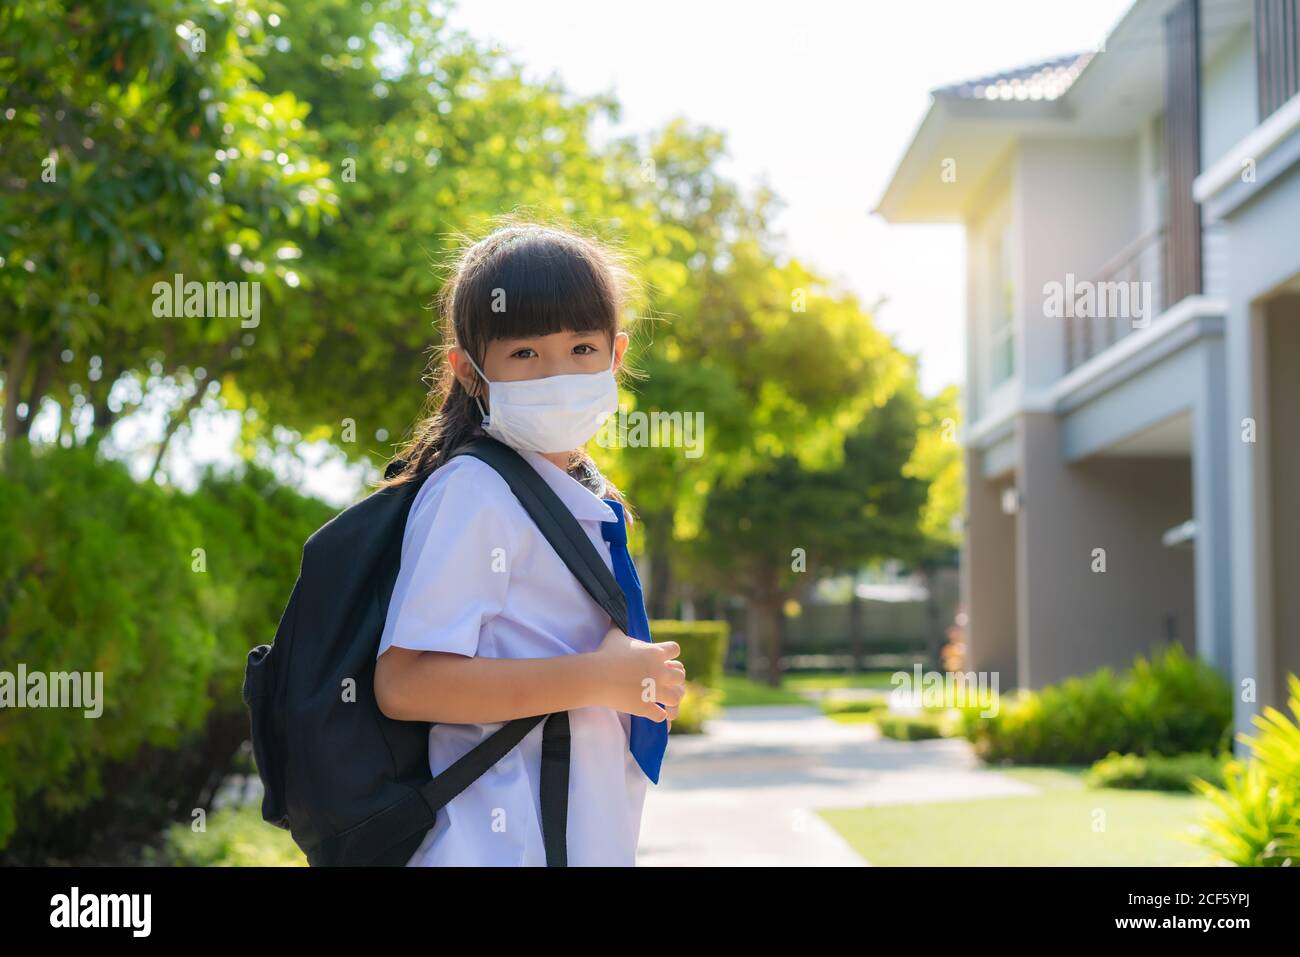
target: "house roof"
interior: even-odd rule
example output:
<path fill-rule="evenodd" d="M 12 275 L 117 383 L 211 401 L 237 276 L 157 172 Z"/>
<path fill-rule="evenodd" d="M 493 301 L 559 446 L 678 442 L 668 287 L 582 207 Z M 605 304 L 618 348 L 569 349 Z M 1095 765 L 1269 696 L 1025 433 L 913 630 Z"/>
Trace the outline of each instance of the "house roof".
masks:
<path fill-rule="evenodd" d="M 874 211 L 890 223 L 962 223 L 996 192 L 997 178 L 1008 175 L 1007 157 L 1017 142 L 1029 137 L 1132 137 L 1164 107 L 1164 19 L 1177 0 L 1135 0 L 1107 36 L 1099 49 L 1055 58 L 931 90 L 931 103 L 888 183 Z M 1243 0 L 1202 0 L 1202 63 L 1212 62 L 1219 49 L 1250 26 L 1253 6 Z"/>
<path fill-rule="evenodd" d="M 936 88 L 931 92 L 934 97 L 951 97 L 972 100 L 1055 100 L 1065 93 L 1094 55 L 1091 50 L 1055 58 L 962 82 Z"/>
<path fill-rule="evenodd" d="M 1008 148 L 1020 136 L 1032 131 L 1059 133 L 1074 121 L 1076 92 L 1105 59 L 1089 51 L 1054 58 L 931 90 L 931 105 L 888 184 L 875 211 L 891 222 L 961 222 L 966 209 L 985 195 L 986 176 L 1002 165 Z M 960 160 L 959 174 L 941 178 L 941 164 L 955 164 Z"/>

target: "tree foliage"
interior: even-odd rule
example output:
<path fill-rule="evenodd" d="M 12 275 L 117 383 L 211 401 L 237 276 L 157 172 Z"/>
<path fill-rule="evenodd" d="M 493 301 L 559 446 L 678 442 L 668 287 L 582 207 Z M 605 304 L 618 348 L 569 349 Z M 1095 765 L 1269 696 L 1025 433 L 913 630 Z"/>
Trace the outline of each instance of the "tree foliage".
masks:
<path fill-rule="evenodd" d="M 166 487 L 165 446 L 201 404 L 239 413 L 246 460 L 325 439 L 354 462 L 382 465 L 422 408 L 428 359 L 441 347 L 431 306 L 457 253 L 508 212 L 573 226 L 615 246 L 635 267 L 630 363 L 641 373 L 624 392 L 625 411 L 702 416 L 703 454 L 658 446 L 595 451 L 638 508 L 656 617 L 672 616 L 674 599 L 704 590 L 750 595 L 779 632 L 783 603 L 814 575 L 893 555 L 924 560 L 953 547 L 961 463 L 947 423 L 956 419 L 955 393 L 921 397 L 912 360 L 899 352 L 857 299 L 785 252 L 772 224 L 780 204 L 768 188 L 744 189 L 720 173 L 727 149 L 722 133 L 678 119 L 642 136 L 609 137 L 620 107 L 611 97 L 575 97 L 556 80 L 530 81 L 517 61 L 447 27 L 445 5 L 424 0 L 226 0 L 10 0 L 0 14 L 0 357 L 6 497 L 0 510 L 0 648 L 5 659 L 110 667 L 121 689 L 163 686 L 156 699 L 117 700 L 113 726 L 40 738 L 26 724 L 0 723 L 0 759 L 39 763 L 51 797 L 0 787 L 0 841 L 22 802 L 53 813 L 100 799 L 105 789 L 92 753 L 143 779 L 166 772 L 156 752 L 201 734 L 215 764 L 227 760 L 243 650 L 271 636 L 304 539 L 329 511 L 249 470 L 242 478 L 208 478 L 188 497 Z M 159 310 L 158 284 L 182 281 L 258 284 L 259 317 Z M 127 427 L 161 404 L 168 414 L 161 443 L 133 449 Z M 159 486 L 134 483 L 112 458 L 153 453 Z M 55 424 L 57 448 L 30 441 L 37 417 Z M 193 547 L 207 548 L 207 578 L 188 570 Z M 791 569 L 791 550 L 805 550 L 807 572 Z"/>
<path fill-rule="evenodd" d="M 253 56 L 266 39 L 263 18 L 250 0 L 219 5 L 142 0 L 85 4 L 24 0 L 0 10 L 0 85 L 6 89 L 3 132 L 4 172 L 0 177 L 0 332 L 5 349 L 5 437 L 24 437 L 45 398 L 59 404 L 66 434 L 74 416 L 84 416 L 83 432 L 102 434 L 123 411 L 109 392 L 122 376 L 156 382 L 171 376 L 192 391 L 238 368 L 257 336 L 229 317 L 155 317 L 153 285 L 178 273 L 195 282 L 258 281 L 270 307 L 286 298 L 300 278 L 288 257 L 335 212 L 333 187 L 305 121 L 310 107 L 292 93 L 262 90 Z"/>

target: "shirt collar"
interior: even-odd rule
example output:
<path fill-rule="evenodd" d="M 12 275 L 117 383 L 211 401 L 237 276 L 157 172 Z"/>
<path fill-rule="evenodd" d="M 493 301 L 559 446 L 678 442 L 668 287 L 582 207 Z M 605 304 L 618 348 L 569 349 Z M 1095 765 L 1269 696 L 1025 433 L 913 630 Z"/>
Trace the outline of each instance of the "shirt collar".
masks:
<path fill-rule="evenodd" d="M 520 450 L 520 455 L 534 468 L 577 519 L 607 522 L 617 521 L 617 515 L 609 505 L 562 469 L 539 453 L 528 450 Z"/>

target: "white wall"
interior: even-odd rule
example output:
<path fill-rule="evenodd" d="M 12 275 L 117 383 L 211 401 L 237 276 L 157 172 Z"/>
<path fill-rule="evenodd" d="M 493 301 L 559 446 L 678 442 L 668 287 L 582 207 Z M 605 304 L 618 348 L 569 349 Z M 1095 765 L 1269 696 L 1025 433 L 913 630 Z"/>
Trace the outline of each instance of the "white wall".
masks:
<path fill-rule="evenodd" d="M 1029 392 L 1036 393 L 1058 381 L 1065 371 L 1065 323 L 1071 321 L 1044 317 L 1044 285 L 1049 282 L 1065 283 L 1068 272 L 1077 280 L 1091 280 L 1117 254 L 1140 235 L 1139 154 L 1137 137 L 1109 140 L 1028 140 L 1022 143 L 1016 198 L 1021 214 L 1023 367 L 1023 387 Z"/>
<path fill-rule="evenodd" d="M 1257 124 L 1257 100 L 1255 80 L 1253 25 L 1246 24 L 1233 33 L 1213 59 L 1203 64 L 1201 98 L 1201 168 L 1206 169 L 1223 156 Z"/>
<path fill-rule="evenodd" d="M 1000 179 L 988 185 L 984 201 L 967 222 L 967 285 L 968 303 L 967 352 L 966 421 L 973 423 L 984 417 L 996 414 L 1009 401 L 1015 399 L 1015 386 L 1019 373 L 1019 353 L 1017 349 L 1016 371 L 1009 380 L 995 389 L 990 382 L 990 328 L 996 291 L 993 273 L 996 261 L 995 252 L 1004 228 L 1012 222 L 1011 178 L 1009 174 L 1015 163 L 1009 158 L 1007 163 L 999 167 Z"/>
<path fill-rule="evenodd" d="M 1201 168 L 1206 169 L 1228 152 L 1257 125 L 1257 101 L 1253 25 L 1247 24 L 1234 32 L 1214 58 L 1204 64 L 1202 73 Z M 1229 264 L 1225 233 L 1214 224 L 1206 222 L 1204 226 L 1202 245 L 1203 290 L 1206 295 L 1220 297 L 1227 294 Z"/>
<path fill-rule="evenodd" d="M 1166 217 L 1167 161 L 1163 136 L 1163 112 L 1152 116 L 1144 123 L 1138 138 L 1138 230 L 1139 234 L 1149 232 L 1164 224 Z"/>

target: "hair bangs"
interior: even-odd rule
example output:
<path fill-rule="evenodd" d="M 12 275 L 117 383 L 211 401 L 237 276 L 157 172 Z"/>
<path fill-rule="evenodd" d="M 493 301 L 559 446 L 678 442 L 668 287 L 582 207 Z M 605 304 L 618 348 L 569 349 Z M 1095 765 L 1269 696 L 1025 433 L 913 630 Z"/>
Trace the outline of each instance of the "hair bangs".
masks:
<path fill-rule="evenodd" d="M 500 339 L 515 339 L 548 335 L 558 332 L 603 332 L 612 337 L 618 329 L 619 293 L 607 270 L 588 245 L 553 232 L 539 230 L 508 238 L 499 248 L 489 251 L 460 291 L 464 298 L 454 306 L 465 327 L 480 344 Z"/>

